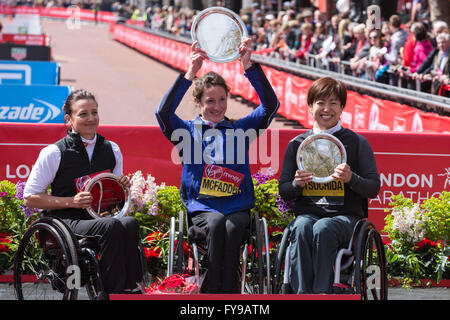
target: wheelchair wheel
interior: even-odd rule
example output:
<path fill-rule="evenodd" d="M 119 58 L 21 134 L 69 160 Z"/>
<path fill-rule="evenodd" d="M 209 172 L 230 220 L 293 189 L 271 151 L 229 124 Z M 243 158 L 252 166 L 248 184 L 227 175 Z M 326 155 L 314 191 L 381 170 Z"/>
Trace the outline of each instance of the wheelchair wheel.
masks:
<path fill-rule="evenodd" d="M 82 247 L 81 250 L 80 266 L 82 271 L 82 283 L 86 288 L 87 293 L 90 300 L 108 300 L 109 296 L 105 291 L 102 279 L 99 262 L 96 251 L 99 250 L 88 245 Z M 141 245 L 138 246 L 139 263 L 142 271 L 143 277 L 139 285 L 141 291 L 145 292 L 145 288 L 149 286 L 150 281 L 147 262 L 146 258 Z"/>
<path fill-rule="evenodd" d="M 282 273 L 284 270 L 284 266 L 286 258 L 287 250 L 289 246 L 289 240 L 291 232 L 289 225 L 283 232 L 281 241 L 280 242 L 276 257 L 274 271 L 272 287 L 273 288 L 272 293 L 275 294 L 286 294 L 290 293 L 290 287 L 289 283 L 282 278 L 283 274 Z"/>
<path fill-rule="evenodd" d="M 141 285 L 142 289 L 148 288 L 150 284 L 150 277 L 148 269 L 148 265 L 146 257 L 143 249 L 141 245 L 138 245 L 138 249 L 139 253 L 140 264 L 143 276 Z"/>
<path fill-rule="evenodd" d="M 253 214 L 252 224 L 250 238 L 248 243 L 251 247 L 250 257 L 247 264 L 245 258 L 242 263 L 246 263 L 245 267 L 242 272 L 246 274 L 241 281 L 245 281 L 242 287 L 242 293 L 253 294 L 259 294 L 270 293 L 271 282 L 270 271 L 269 248 L 267 234 L 267 224 L 264 218 L 259 218 L 259 213 L 255 212 Z"/>
<path fill-rule="evenodd" d="M 357 245 L 355 255 L 355 271 L 354 276 L 356 293 L 361 295 L 361 299 L 366 300 L 387 300 L 387 272 L 385 252 L 381 237 L 372 222 L 368 221 L 365 221 L 358 236 Z"/>
<path fill-rule="evenodd" d="M 167 275 L 170 276 L 176 273 L 183 273 L 185 268 L 183 244 L 184 240 L 184 223 L 183 225 L 184 217 L 184 212 L 180 210 L 178 220 L 175 219 L 175 217 L 171 217 L 170 227 L 169 234 L 169 255 L 168 260 Z M 178 232 L 176 229 L 176 225 L 178 222 Z"/>
<path fill-rule="evenodd" d="M 82 271 L 83 279 L 82 281 L 86 288 L 86 291 L 90 300 L 108 300 L 108 294 L 105 292 L 101 276 L 99 262 L 95 251 L 88 247 L 82 247 L 81 252 L 80 264 Z"/>
<path fill-rule="evenodd" d="M 20 300 L 76 300 L 79 287 L 79 282 L 78 253 L 72 237 L 62 222 L 56 219 L 48 218 L 41 218 L 32 224 L 25 233 L 19 245 L 14 262 L 14 285 L 16 298 Z"/>

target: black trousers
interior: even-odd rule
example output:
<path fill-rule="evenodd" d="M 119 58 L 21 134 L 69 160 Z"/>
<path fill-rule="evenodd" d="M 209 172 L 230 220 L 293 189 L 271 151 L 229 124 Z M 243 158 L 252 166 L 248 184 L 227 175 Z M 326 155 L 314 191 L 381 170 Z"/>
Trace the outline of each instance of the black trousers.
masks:
<path fill-rule="evenodd" d="M 197 213 L 192 216 L 192 223 L 198 226 L 206 231 L 207 236 L 206 240 L 208 248 L 208 259 L 207 284 L 206 293 L 237 293 L 239 290 L 237 272 L 239 264 L 240 247 L 244 240 L 250 221 L 250 216 L 248 211 L 243 212 L 237 212 L 227 215 L 216 212 L 203 212 Z"/>
<path fill-rule="evenodd" d="M 132 289 L 136 288 L 138 282 L 142 280 L 142 270 L 140 266 L 138 250 L 139 236 L 139 224 L 135 218 L 126 216 L 119 219 L 111 218 L 91 219 L 87 220 L 69 219 L 62 219 L 76 235 L 95 237 L 100 247 L 100 266 L 105 290 L 108 294 L 113 293 L 123 293 L 124 289 Z"/>

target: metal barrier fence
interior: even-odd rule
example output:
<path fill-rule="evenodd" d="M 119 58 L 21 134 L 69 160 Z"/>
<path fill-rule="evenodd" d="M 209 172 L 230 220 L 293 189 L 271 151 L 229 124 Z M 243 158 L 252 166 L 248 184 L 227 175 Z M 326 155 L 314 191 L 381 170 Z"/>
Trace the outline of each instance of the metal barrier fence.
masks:
<path fill-rule="evenodd" d="M 328 58 L 324 59 L 320 55 L 316 55 L 305 53 L 305 59 L 306 65 L 313 67 L 344 74 L 348 74 L 359 77 L 351 69 L 351 65 L 350 61 L 334 61 Z M 396 66 L 389 66 L 385 72 L 387 73 L 389 78 L 394 78 L 394 80 L 389 82 L 390 85 L 397 86 L 404 89 L 404 80 L 408 80 L 408 88 L 417 91 L 422 91 L 422 81 L 414 77 L 414 73 L 404 70 L 403 70 L 401 75 L 399 74 L 402 69 L 400 65 Z M 372 81 L 375 81 L 375 75 L 378 70 L 373 70 L 371 61 L 366 61 L 363 73 L 365 75 L 364 79 Z M 431 82 L 433 78 L 429 75 L 423 77 L 423 82 Z M 302 64 L 297 59 L 296 64 Z"/>

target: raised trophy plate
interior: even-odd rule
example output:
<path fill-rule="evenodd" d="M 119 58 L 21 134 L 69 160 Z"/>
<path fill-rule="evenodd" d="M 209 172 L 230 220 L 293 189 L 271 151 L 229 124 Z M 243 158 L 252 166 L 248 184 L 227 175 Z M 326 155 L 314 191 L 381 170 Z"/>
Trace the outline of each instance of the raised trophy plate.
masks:
<path fill-rule="evenodd" d="M 318 134 L 314 134 L 306 138 L 300 145 L 297 151 L 297 164 L 299 169 L 310 171 L 313 175 L 313 182 L 322 183 L 326 183 L 334 180 L 331 176 L 338 165 L 347 161 L 347 157 L 345 148 L 339 139 L 330 134 L 324 133 L 320 133 Z"/>
<path fill-rule="evenodd" d="M 225 63 L 233 61 L 239 57 L 239 45 L 243 39 L 247 37 L 247 30 L 241 18 L 235 13 L 227 8 L 219 7 L 210 7 L 200 12 L 194 19 L 191 29 L 191 36 L 193 41 L 198 41 L 199 45 L 207 54 L 210 60 L 219 63 Z"/>

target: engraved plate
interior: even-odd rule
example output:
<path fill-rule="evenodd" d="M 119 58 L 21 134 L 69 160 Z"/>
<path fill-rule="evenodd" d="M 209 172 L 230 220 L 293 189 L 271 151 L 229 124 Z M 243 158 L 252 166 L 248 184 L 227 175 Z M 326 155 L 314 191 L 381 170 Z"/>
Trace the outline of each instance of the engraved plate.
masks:
<path fill-rule="evenodd" d="M 233 61 L 239 57 L 239 45 L 243 39 L 247 37 L 247 31 L 243 22 L 237 14 L 227 8 L 219 7 L 211 7 L 200 12 L 194 19 L 191 30 L 191 36 L 193 41 L 198 41 L 199 45 L 207 54 L 210 60 L 219 63 L 225 63 Z"/>
<path fill-rule="evenodd" d="M 93 200 L 90 207 L 87 208 L 88 213 L 94 218 L 100 218 L 109 217 L 120 218 L 127 215 L 131 196 L 129 189 L 124 187 L 120 184 L 117 176 L 111 173 L 100 173 L 89 180 L 84 187 L 82 191 L 87 191 L 91 193 Z"/>
<path fill-rule="evenodd" d="M 333 180 L 331 176 L 334 172 L 334 170 L 338 165 L 347 161 L 347 157 L 345 148 L 341 142 L 335 136 L 325 133 L 320 133 L 318 134 L 314 134 L 306 138 L 299 147 L 297 153 L 297 164 L 299 169 L 308 171 L 312 173 L 314 182 L 323 183 L 329 182 Z"/>

